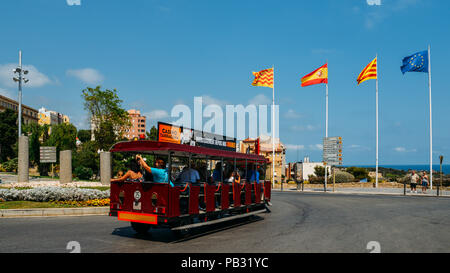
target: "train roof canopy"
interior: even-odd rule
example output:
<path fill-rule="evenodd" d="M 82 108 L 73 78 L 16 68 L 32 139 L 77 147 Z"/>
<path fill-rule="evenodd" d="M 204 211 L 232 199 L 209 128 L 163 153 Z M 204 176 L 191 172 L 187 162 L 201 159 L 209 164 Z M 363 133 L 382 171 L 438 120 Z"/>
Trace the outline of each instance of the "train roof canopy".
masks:
<path fill-rule="evenodd" d="M 188 157 L 190 153 L 193 158 L 205 158 L 206 156 L 217 159 L 224 158 L 235 158 L 239 160 L 244 160 L 246 159 L 252 161 L 267 162 L 266 158 L 260 155 L 240 153 L 236 152 L 223 150 L 189 145 L 145 140 L 141 140 L 137 141 L 133 141 L 119 142 L 113 145 L 109 152 L 122 152 L 145 153 L 160 155 L 167 155 L 168 152 L 174 152 L 174 156 L 183 156 Z"/>

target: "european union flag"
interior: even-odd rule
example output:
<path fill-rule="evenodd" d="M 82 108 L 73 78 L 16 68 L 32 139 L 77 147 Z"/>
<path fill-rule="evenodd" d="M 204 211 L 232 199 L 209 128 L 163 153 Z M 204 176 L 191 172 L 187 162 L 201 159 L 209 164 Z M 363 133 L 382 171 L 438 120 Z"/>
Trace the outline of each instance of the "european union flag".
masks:
<path fill-rule="evenodd" d="M 403 59 L 403 66 L 401 66 L 401 70 L 404 75 L 407 72 L 423 72 L 427 73 L 428 71 L 428 51 L 423 51 L 414 54 Z"/>

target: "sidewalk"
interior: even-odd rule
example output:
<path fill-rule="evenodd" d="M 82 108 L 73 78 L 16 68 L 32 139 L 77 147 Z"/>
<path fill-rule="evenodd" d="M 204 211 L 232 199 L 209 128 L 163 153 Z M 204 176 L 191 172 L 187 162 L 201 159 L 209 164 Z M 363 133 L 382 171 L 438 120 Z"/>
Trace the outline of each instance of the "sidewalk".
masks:
<path fill-rule="evenodd" d="M 47 208 L 25 209 L 4 209 L 0 210 L 0 218 L 5 218 L 28 217 L 37 217 L 60 216 L 76 216 L 99 215 L 108 215 L 110 208 L 108 207 L 87 207 L 85 208 Z"/>
<path fill-rule="evenodd" d="M 367 187 L 363 188 L 335 188 L 334 192 L 332 185 L 327 187 L 327 193 L 334 194 L 364 194 L 383 195 L 387 195 L 404 196 L 404 188 L 371 188 Z M 437 193 L 436 189 L 429 190 L 425 193 L 421 193 L 421 191 L 419 188 L 418 193 L 412 193 L 408 187 L 406 191 L 406 196 L 436 197 L 437 197 Z M 309 192 L 324 193 L 324 188 L 306 188 L 305 186 L 303 192 Z M 293 187 L 285 188 L 284 186 L 283 191 L 290 192 L 294 191 L 298 192 L 302 192 L 301 189 L 297 190 L 297 187 Z M 450 197 L 450 191 L 440 190 L 440 197 Z M 281 191 L 281 188 L 275 188 L 274 191 Z"/>

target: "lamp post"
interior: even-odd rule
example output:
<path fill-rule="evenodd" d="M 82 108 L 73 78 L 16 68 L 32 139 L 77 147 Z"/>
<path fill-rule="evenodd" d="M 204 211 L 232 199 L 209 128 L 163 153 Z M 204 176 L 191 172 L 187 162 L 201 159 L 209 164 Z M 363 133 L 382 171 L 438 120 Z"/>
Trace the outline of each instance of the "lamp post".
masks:
<path fill-rule="evenodd" d="M 18 73 L 18 77 L 13 77 L 13 81 L 18 82 L 18 100 L 19 104 L 18 111 L 18 136 L 20 137 L 22 134 L 22 87 L 22 83 L 28 83 L 26 82 L 30 81 L 22 76 L 28 74 L 28 71 L 22 69 L 22 53 L 20 49 L 19 54 L 19 66 L 15 69 L 13 70 L 14 74 Z"/>
<path fill-rule="evenodd" d="M 443 184 L 443 174 L 442 170 L 443 158 L 444 158 L 442 155 L 439 157 L 440 161 L 440 183 L 438 184 L 437 191 L 437 196 L 441 195 L 440 194 L 440 188 Z"/>

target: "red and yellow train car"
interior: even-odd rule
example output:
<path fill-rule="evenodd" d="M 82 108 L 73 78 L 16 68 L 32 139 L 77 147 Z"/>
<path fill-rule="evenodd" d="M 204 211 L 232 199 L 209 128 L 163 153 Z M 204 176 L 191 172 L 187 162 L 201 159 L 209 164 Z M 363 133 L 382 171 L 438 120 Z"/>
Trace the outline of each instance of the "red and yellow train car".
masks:
<path fill-rule="evenodd" d="M 135 231 L 140 233 L 147 232 L 150 227 L 169 227 L 178 234 L 188 232 L 191 228 L 249 216 L 267 211 L 266 205 L 270 204 L 271 192 L 271 183 L 266 179 L 265 170 L 268 162 L 262 155 L 238 153 L 234 151 L 166 142 L 142 140 L 142 141 L 119 142 L 111 148 L 110 153 L 126 153 L 130 155 L 140 154 L 144 157 L 161 157 L 165 159 L 169 182 L 163 183 L 150 181 L 133 181 L 111 182 L 110 205 L 110 216 L 117 216 L 119 220 L 130 222 Z M 196 163 L 201 180 L 193 182 L 186 182 L 176 178 L 178 171 L 183 164 L 190 167 L 192 162 Z M 218 163 L 221 165 L 219 179 L 213 179 L 212 174 L 213 165 Z M 229 180 L 227 171 L 241 174 L 239 179 Z M 259 174 L 251 179 L 247 179 L 250 172 Z"/>

